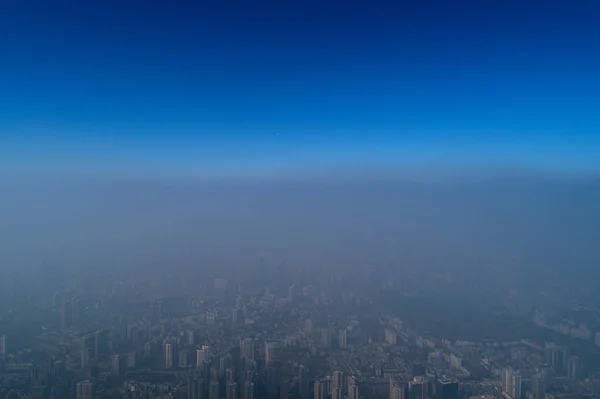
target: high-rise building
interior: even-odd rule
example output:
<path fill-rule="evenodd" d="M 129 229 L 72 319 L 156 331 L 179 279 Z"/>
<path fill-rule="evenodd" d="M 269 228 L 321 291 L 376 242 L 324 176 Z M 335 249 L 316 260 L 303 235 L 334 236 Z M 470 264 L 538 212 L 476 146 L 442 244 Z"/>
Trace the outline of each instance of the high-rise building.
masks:
<path fill-rule="evenodd" d="M 219 382 L 217 381 L 211 381 L 209 385 L 209 399 L 219 399 L 220 395 L 220 389 Z"/>
<path fill-rule="evenodd" d="M 88 380 L 84 380 L 77 383 L 76 390 L 76 398 L 79 399 L 92 399 L 93 397 L 93 386 L 92 382 Z"/>
<path fill-rule="evenodd" d="M 198 378 L 191 374 L 187 376 L 187 399 L 202 399 L 202 389 L 201 382 Z"/>
<path fill-rule="evenodd" d="M 225 375 L 225 371 L 227 367 L 227 360 L 225 357 L 221 357 L 220 359 L 219 357 L 219 373 L 222 377 L 223 376 Z"/>
<path fill-rule="evenodd" d="M 389 391 L 389 399 L 409 399 L 409 388 L 407 383 L 403 381 L 399 376 L 390 376 Z"/>
<path fill-rule="evenodd" d="M 297 289 L 296 285 L 291 285 L 288 289 L 288 302 L 293 302 L 297 293 L 298 289 Z"/>
<path fill-rule="evenodd" d="M 462 367 L 462 357 L 453 353 L 451 354 L 450 355 L 450 365 L 452 369 L 455 369 L 460 370 Z"/>
<path fill-rule="evenodd" d="M 280 399 L 291 399 L 292 389 L 292 384 L 293 380 L 288 376 L 281 379 L 280 384 Z"/>
<path fill-rule="evenodd" d="M 119 376 L 121 371 L 120 366 L 121 361 L 120 356 L 119 354 L 115 354 L 111 356 L 111 371 L 113 375 L 118 376 Z"/>
<path fill-rule="evenodd" d="M 187 344 L 191 346 L 193 346 L 195 343 L 195 333 L 193 330 L 189 330 L 187 331 L 186 332 L 186 336 Z"/>
<path fill-rule="evenodd" d="M 567 375 L 568 360 L 569 354 L 568 348 L 560 346 L 554 345 L 549 345 L 546 349 L 546 360 L 548 364 L 552 367 L 557 374 L 562 375 Z"/>
<path fill-rule="evenodd" d="M 71 316 L 70 311 L 70 301 L 66 300 L 64 300 L 61 305 L 61 328 L 66 328 L 70 326 L 70 320 Z"/>
<path fill-rule="evenodd" d="M 241 399 L 254 399 L 254 383 L 247 381 L 244 386 L 243 398 Z"/>
<path fill-rule="evenodd" d="M 392 329 L 389 328 L 385 330 L 385 337 L 388 344 L 392 345 L 396 345 L 397 335 L 396 331 Z"/>
<path fill-rule="evenodd" d="M 244 319 L 244 313 L 242 309 L 240 308 L 236 308 L 232 310 L 232 324 L 235 328 L 236 327 L 243 325 Z"/>
<path fill-rule="evenodd" d="M 347 346 L 347 330 L 343 329 L 344 330 L 339 330 L 338 335 L 338 343 L 340 348 L 346 348 Z"/>
<path fill-rule="evenodd" d="M 240 355 L 242 359 L 250 360 L 254 360 L 254 343 L 252 338 L 242 338 L 239 343 L 240 349 Z"/>
<path fill-rule="evenodd" d="M 169 343 L 165 343 L 164 346 L 164 350 L 165 368 L 172 368 L 173 366 L 174 359 L 173 344 Z"/>
<path fill-rule="evenodd" d="M 577 356 L 572 355 L 568 357 L 567 366 L 567 374 L 570 379 L 577 381 L 581 379 L 582 370 L 582 366 L 581 359 Z"/>
<path fill-rule="evenodd" d="M 347 398 L 350 399 L 360 399 L 360 395 L 358 382 L 356 378 L 357 377 L 351 376 L 348 379 Z"/>
<path fill-rule="evenodd" d="M 346 395 L 347 391 L 347 384 L 346 377 L 344 373 L 340 371 L 334 371 L 332 375 L 332 391 L 333 393 L 333 389 L 338 388 L 340 389 L 340 396 L 342 397 Z"/>
<path fill-rule="evenodd" d="M 546 391 L 546 383 L 545 374 L 539 373 L 532 377 L 531 382 L 531 389 L 535 399 L 544 399 Z"/>
<path fill-rule="evenodd" d="M 196 367 L 202 367 L 204 364 L 205 359 L 206 361 L 206 352 L 202 349 L 197 349 L 196 352 Z"/>
<path fill-rule="evenodd" d="M 435 389 L 435 399 L 458 399 L 459 393 L 459 384 L 457 380 L 441 378 L 441 379 L 436 380 Z"/>
<path fill-rule="evenodd" d="M 321 331 L 321 339 L 322 345 L 326 348 L 330 348 L 331 346 L 331 334 L 328 328 L 322 328 Z"/>
<path fill-rule="evenodd" d="M 310 377 L 308 368 L 303 365 L 300 365 L 299 370 L 299 390 L 300 396 L 304 399 L 309 399 L 310 393 Z"/>
<path fill-rule="evenodd" d="M 313 398 L 316 399 L 325 399 L 326 395 L 325 384 L 323 380 L 316 380 L 314 384 L 314 393 Z"/>
<path fill-rule="evenodd" d="M 502 377 L 503 389 L 505 393 L 514 399 L 520 399 L 522 391 L 522 380 L 520 374 L 509 367 L 502 371 Z"/>
<path fill-rule="evenodd" d="M 429 381 L 423 376 L 417 376 L 419 377 L 414 377 L 412 381 L 411 380 L 409 384 L 410 394 L 410 399 L 429 399 L 428 389 Z"/>
<path fill-rule="evenodd" d="M 109 354 L 109 330 L 97 330 L 94 335 L 94 359 L 98 360 L 100 358 L 104 356 Z"/>
<path fill-rule="evenodd" d="M 236 399 L 237 397 L 237 384 L 234 382 L 228 382 L 227 385 L 226 395 L 226 399 Z"/>
<path fill-rule="evenodd" d="M 255 383 L 256 376 L 256 372 L 255 368 L 249 368 L 244 371 L 244 378 L 243 376 L 244 382 L 248 382 Z"/>
<path fill-rule="evenodd" d="M 7 337 L 4 333 L 3 335 L 0 335 L 0 360 L 4 361 L 5 359 L 6 361 L 7 349 Z"/>
<path fill-rule="evenodd" d="M 230 383 L 235 381 L 234 373 L 234 369 L 230 367 L 225 369 L 225 379 L 226 383 Z"/>
<path fill-rule="evenodd" d="M 265 341 L 265 364 L 267 367 L 275 365 L 280 363 L 282 359 L 281 360 L 283 349 L 283 344 L 279 341 Z"/>
<path fill-rule="evenodd" d="M 266 372 L 266 382 L 267 398 L 276 398 L 280 397 L 281 370 L 279 366 L 275 365 L 276 366 L 271 366 L 267 367 Z"/>
<path fill-rule="evenodd" d="M 79 311 L 80 305 L 79 298 L 75 297 L 71 299 L 71 321 L 72 325 L 76 325 L 78 323 L 79 319 Z"/>
<path fill-rule="evenodd" d="M 181 368 L 187 368 L 189 363 L 188 358 L 188 350 L 186 349 L 181 349 L 179 352 L 178 363 L 178 367 Z"/>
<path fill-rule="evenodd" d="M 312 320 L 309 317 L 305 322 L 305 330 L 307 334 L 311 334 L 313 330 Z"/>

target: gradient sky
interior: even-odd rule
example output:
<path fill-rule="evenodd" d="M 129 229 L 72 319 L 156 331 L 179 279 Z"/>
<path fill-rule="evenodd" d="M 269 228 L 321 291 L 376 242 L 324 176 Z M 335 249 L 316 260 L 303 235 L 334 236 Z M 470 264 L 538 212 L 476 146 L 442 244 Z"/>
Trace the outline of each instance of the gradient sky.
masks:
<path fill-rule="evenodd" d="M 596 1 L 431 0 L 427 1 L 219 1 L 54 1 L 9 0 L 1 3 L 0 20 L 0 172 L 10 175 L 79 174 L 193 176 L 256 176 L 327 171 L 345 167 L 400 168 L 417 166 L 502 167 L 569 172 L 600 171 L 600 3 Z"/>

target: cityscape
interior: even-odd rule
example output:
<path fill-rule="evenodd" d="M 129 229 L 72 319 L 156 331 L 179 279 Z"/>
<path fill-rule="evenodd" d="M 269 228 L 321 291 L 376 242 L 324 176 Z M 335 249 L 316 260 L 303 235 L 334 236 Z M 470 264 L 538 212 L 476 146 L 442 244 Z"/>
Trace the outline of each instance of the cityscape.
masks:
<path fill-rule="evenodd" d="M 0 5 L 0 399 L 600 399 L 600 0 L 226 0 L 1 0 Z"/>
<path fill-rule="evenodd" d="M 595 327 L 588 322 L 573 327 L 573 320 L 562 320 L 560 331 L 535 321 L 541 317 L 542 308 L 522 314 L 509 308 L 519 301 L 507 290 L 506 297 L 514 302 L 495 315 L 504 324 L 530 324 L 530 331 L 523 337 L 491 335 L 478 340 L 452 339 L 433 329 L 427 331 L 401 315 L 415 313 L 425 318 L 437 315 L 410 308 L 411 301 L 438 297 L 442 300 L 454 300 L 456 279 L 448 280 L 441 272 L 416 273 L 397 283 L 376 269 L 367 271 L 365 276 L 329 272 L 317 277 L 261 259 L 251 272 L 257 279 L 222 276 L 191 280 L 191 275 L 165 273 L 138 275 L 103 286 L 97 281 L 74 280 L 70 288 L 53 293 L 51 302 L 38 304 L 28 312 L 48 313 L 43 326 L 32 334 L 23 334 L 24 320 L 10 313 L 2 318 L 2 325 L 11 332 L 0 335 L 0 392 L 5 398 L 219 399 L 290 398 L 339 399 L 378 398 L 405 399 L 561 398 L 594 397 L 600 393 L 600 330 L 583 336 L 581 331 Z M 467 323 L 467 309 L 455 315 L 456 323 Z M 178 294 L 168 287 L 188 287 Z M 168 295 L 157 295 L 164 290 Z"/>

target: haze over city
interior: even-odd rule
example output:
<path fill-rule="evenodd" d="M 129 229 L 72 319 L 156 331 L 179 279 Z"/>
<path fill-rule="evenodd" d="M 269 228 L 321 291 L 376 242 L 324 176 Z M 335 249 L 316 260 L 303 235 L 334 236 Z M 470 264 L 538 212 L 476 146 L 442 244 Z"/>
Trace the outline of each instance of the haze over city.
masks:
<path fill-rule="evenodd" d="M 262 399 L 524 399 L 592 399 L 600 395 L 600 142 L 600 3 L 593 1 L 328 1 L 250 2 L 6 1 L 0 7 L 0 204 L 0 399 Z"/>

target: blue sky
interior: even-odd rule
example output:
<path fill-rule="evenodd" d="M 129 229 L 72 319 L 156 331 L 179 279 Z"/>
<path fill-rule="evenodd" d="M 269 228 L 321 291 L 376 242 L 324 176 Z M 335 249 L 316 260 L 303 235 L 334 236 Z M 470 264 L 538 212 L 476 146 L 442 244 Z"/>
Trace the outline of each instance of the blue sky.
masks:
<path fill-rule="evenodd" d="M 293 1 L 288 2 L 78 1 L 44 2 L 24 0 L 4 3 L 0 18 L 0 57 L 0 169 L 10 174 L 142 174 L 220 176 L 254 176 L 334 170 L 343 167 L 402 168 L 429 165 L 480 168 L 484 166 L 586 172 L 600 170 L 600 24 L 596 20 L 600 7 L 597 1 L 485 1 L 373 2 Z"/>

